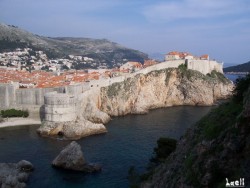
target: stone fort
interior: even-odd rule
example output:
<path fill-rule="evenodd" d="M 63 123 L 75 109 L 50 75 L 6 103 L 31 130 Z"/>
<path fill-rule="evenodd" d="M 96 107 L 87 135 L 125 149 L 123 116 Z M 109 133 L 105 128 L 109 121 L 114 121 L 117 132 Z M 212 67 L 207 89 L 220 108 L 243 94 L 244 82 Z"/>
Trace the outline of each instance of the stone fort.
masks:
<path fill-rule="evenodd" d="M 212 72 L 214 70 L 223 73 L 223 64 L 216 61 L 205 60 L 185 59 L 180 59 L 178 60 L 167 61 L 150 66 L 133 73 L 128 74 L 124 76 L 115 77 L 106 79 L 93 80 L 86 82 L 66 86 L 51 88 L 39 88 L 19 89 L 18 83 L 6 84 L 0 84 L 0 108 L 3 109 L 15 108 L 22 109 L 26 109 L 30 111 L 30 113 L 39 114 L 41 119 L 47 121 L 71 121 L 75 120 L 76 116 L 77 108 L 77 103 L 81 100 L 83 100 L 80 95 L 89 90 L 95 89 L 100 90 L 101 87 L 106 87 L 115 83 L 121 82 L 138 74 L 146 74 L 152 71 L 164 69 L 169 68 L 177 68 L 179 65 L 186 64 L 188 69 L 196 70 L 200 72 L 205 75 Z"/>

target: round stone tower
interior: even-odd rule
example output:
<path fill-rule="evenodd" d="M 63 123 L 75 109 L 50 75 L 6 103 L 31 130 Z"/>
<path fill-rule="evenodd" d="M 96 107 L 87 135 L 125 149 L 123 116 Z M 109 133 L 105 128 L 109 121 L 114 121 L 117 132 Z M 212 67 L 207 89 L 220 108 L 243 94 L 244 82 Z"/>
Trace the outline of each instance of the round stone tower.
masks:
<path fill-rule="evenodd" d="M 58 122 L 74 121 L 76 118 L 76 103 L 75 98 L 73 95 L 69 95 L 64 93 L 57 93 L 56 91 L 54 92 L 50 92 L 45 94 L 44 98 L 45 104 L 45 121 Z"/>

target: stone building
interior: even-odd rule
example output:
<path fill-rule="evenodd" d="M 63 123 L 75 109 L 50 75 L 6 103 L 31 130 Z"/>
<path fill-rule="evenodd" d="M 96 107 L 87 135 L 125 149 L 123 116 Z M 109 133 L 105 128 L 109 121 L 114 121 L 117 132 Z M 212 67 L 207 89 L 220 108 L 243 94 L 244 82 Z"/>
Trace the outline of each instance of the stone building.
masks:
<path fill-rule="evenodd" d="M 55 90 L 54 92 L 50 92 L 45 94 L 44 98 L 45 112 L 45 121 L 58 122 L 64 122 L 71 121 L 75 121 L 76 117 L 76 103 L 75 96 L 64 93 L 57 93 Z"/>

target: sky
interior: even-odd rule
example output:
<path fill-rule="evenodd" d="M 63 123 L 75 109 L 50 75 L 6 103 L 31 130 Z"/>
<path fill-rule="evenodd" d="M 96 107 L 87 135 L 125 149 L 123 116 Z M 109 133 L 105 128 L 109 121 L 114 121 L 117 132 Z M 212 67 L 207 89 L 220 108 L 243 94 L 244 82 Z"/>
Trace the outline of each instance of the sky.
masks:
<path fill-rule="evenodd" d="M 209 54 L 211 59 L 215 59 L 228 65 L 245 63 L 250 60 L 250 0 L 44 0 L 40 1 L 30 0 L 0 0 L 0 22 L 7 24 L 14 25 L 39 35 L 53 37 L 83 37 L 103 39 L 104 38 L 120 44 L 149 54 L 158 53 L 165 54 L 171 51 L 182 51 L 189 52 L 195 55 Z"/>

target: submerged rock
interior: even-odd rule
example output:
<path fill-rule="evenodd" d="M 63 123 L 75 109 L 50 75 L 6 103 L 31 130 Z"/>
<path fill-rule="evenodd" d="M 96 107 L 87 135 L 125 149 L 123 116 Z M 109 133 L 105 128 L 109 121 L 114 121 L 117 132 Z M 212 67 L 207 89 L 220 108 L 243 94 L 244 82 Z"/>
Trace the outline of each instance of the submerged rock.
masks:
<path fill-rule="evenodd" d="M 94 172 L 102 170 L 100 165 L 92 164 L 88 164 L 84 158 L 83 153 L 79 144 L 74 141 L 73 141 L 61 151 L 59 155 L 53 160 L 52 165 L 52 166 L 68 170 L 80 171 L 85 172 Z"/>
<path fill-rule="evenodd" d="M 33 170 L 34 169 L 33 165 L 30 162 L 23 160 L 16 163 L 0 163 L 0 184 L 1 188 L 21 188 L 26 187 L 26 183 L 24 182 L 27 182 L 30 174 Z"/>

